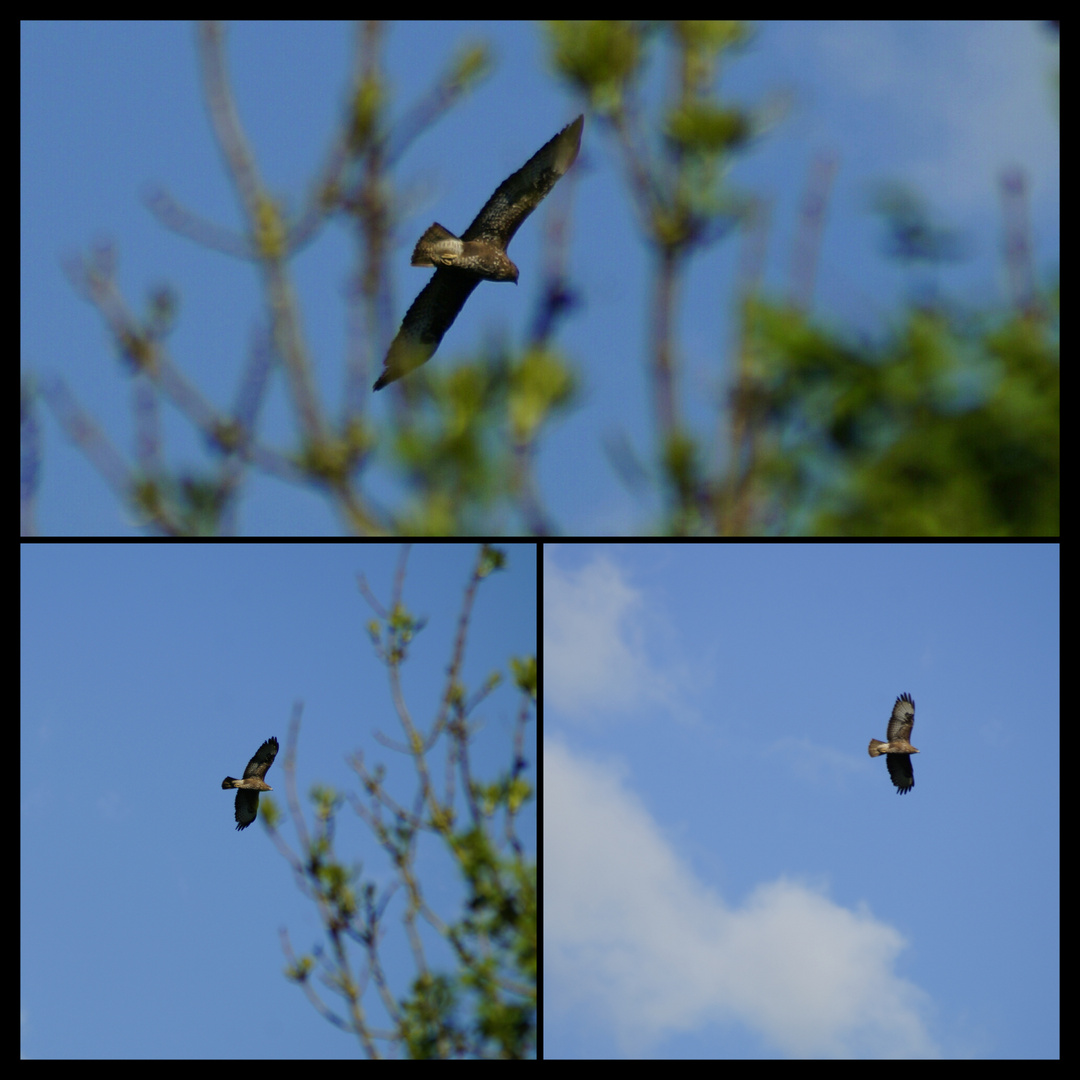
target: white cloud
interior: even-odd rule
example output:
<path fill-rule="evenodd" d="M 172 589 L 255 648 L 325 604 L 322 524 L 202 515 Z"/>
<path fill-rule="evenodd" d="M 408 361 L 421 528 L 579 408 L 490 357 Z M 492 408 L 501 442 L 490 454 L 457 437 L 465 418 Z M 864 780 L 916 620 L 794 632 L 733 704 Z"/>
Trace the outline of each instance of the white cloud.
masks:
<path fill-rule="evenodd" d="M 938 211 L 957 216 L 972 208 L 995 217 L 999 214 L 998 174 L 1005 165 L 1020 165 L 1036 184 L 1058 175 L 1057 122 L 1050 102 L 1049 75 L 1054 63 L 1047 37 L 1037 24 L 984 21 L 944 23 L 853 22 L 808 25 L 800 43 L 817 61 L 817 69 L 835 106 L 834 122 L 851 125 L 876 157 L 880 155 L 883 176 L 898 168 L 903 177 L 917 184 Z M 865 128 L 870 116 L 876 118 L 877 136 Z M 849 94 L 850 109 L 838 105 Z"/>
<path fill-rule="evenodd" d="M 666 679 L 652 667 L 645 653 L 641 622 L 642 601 L 639 593 L 626 582 L 620 569 L 602 555 L 576 571 L 563 571 L 545 551 L 544 632 L 544 703 L 572 718 L 630 708 L 648 700 L 657 700 L 665 693 Z"/>
<path fill-rule="evenodd" d="M 702 883 L 672 849 L 644 806 L 614 769 L 576 758 L 564 745 L 548 739 L 544 745 L 545 805 L 544 813 L 546 1002 L 551 1010 L 570 1009 L 609 1030 L 625 1055 L 642 1055 L 673 1033 L 692 1032 L 699 1037 L 720 1023 L 741 1025 L 788 1057 L 931 1057 L 940 1053 L 925 1026 L 930 1003 L 924 992 L 895 974 L 892 967 L 905 944 L 897 930 L 863 910 L 841 907 L 815 888 L 785 879 L 763 883 L 737 908 Z"/>

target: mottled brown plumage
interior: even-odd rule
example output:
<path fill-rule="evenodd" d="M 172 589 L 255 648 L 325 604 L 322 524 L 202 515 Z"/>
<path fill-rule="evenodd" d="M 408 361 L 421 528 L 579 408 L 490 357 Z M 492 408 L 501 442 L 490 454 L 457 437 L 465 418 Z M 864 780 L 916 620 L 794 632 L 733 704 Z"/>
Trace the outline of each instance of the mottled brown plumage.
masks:
<path fill-rule="evenodd" d="M 584 119 L 581 115 L 549 141 L 528 162 L 501 184 L 459 239 L 438 223 L 434 223 L 417 242 L 411 261 L 413 266 L 436 266 L 436 272 L 409 309 L 384 361 L 384 370 L 374 385 L 376 391 L 428 361 L 479 281 L 518 281 L 518 270 L 506 253 L 507 246 L 522 223 L 572 165 L 578 155 Z"/>
<path fill-rule="evenodd" d="M 870 740 L 869 753 L 872 758 L 886 753 L 890 777 L 899 794 L 908 793 L 914 786 L 913 771 L 909 754 L 920 752 L 908 742 L 914 720 L 914 703 L 909 694 L 905 693 L 896 699 L 887 728 L 887 741 Z"/>
<path fill-rule="evenodd" d="M 258 808 L 259 792 L 273 790 L 263 779 L 275 759 L 278 749 L 278 742 L 276 738 L 270 738 L 264 742 L 246 766 L 242 779 L 238 780 L 227 776 L 221 785 L 223 789 L 236 788 L 235 810 L 236 830 L 243 830 L 255 820 Z"/>

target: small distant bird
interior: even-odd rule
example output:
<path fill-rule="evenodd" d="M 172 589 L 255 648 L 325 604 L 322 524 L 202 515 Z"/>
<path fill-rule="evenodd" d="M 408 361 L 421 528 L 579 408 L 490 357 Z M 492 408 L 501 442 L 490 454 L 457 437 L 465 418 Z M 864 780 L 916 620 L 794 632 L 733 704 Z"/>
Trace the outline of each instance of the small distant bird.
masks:
<path fill-rule="evenodd" d="M 896 699 L 887 728 L 887 741 L 870 740 L 869 753 L 872 758 L 887 753 L 888 770 L 892 781 L 899 794 L 908 793 L 914 786 L 913 772 L 910 755 L 919 752 L 908 740 L 914 723 L 914 703 L 909 694 L 905 693 Z"/>
<path fill-rule="evenodd" d="M 437 222 L 430 226 L 415 246 L 410 265 L 438 267 L 435 273 L 409 309 L 385 359 L 383 372 L 373 386 L 376 391 L 420 366 L 431 357 L 468 298 L 481 280 L 518 282 L 518 269 L 506 254 L 506 248 L 520 226 L 576 160 L 579 150 L 584 118 L 580 116 L 545 144 L 526 164 L 501 184 L 459 239 Z"/>
<path fill-rule="evenodd" d="M 221 785 L 223 789 L 236 788 L 235 811 L 236 828 L 238 832 L 249 826 L 257 816 L 259 792 L 273 790 L 263 779 L 274 761 L 278 750 L 278 740 L 272 737 L 264 742 L 246 766 L 242 779 L 238 780 L 227 776 Z"/>

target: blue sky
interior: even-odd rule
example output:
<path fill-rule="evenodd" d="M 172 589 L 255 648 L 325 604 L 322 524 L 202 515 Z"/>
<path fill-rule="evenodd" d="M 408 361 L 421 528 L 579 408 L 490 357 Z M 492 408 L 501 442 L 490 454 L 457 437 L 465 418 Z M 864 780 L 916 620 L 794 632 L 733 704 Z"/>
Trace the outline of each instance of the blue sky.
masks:
<path fill-rule="evenodd" d="M 917 1057 L 1054 1058 L 1059 1053 L 1059 584 L 1056 546 L 636 546 L 588 545 L 545 549 L 545 728 L 544 753 L 545 1047 L 549 1057 Z M 895 697 L 904 691 L 916 701 L 914 789 L 901 797 L 890 784 L 884 761 L 867 755 L 869 739 L 882 738 Z"/>
<path fill-rule="evenodd" d="M 939 289 L 976 307 L 1003 299 L 999 173 L 1020 164 L 1029 178 L 1035 256 L 1044 272 L 1058 262 L 1058 128 L 1049 86 L 1058 51 L 1038 23 L 781 22 L 760 24 L 749 48 L 725 59 L 720 93 L 747 107 L 773 109 L 776 123 L 737 160 L 730 180 L 771 203 L 765 281 L 786 296 L 799 209 L 814 159 L 832 154 L 838 166 L 823 237 L 815 311 L 838 325 L 880 332 L 918 281 L 881 255 L 879 220 L 868 210 L 872 184 L 885 178 L 917 185 L 939 220 L 963 230 L 971 258 L 938 274 Z M 182 299 L 170 346 L 182 369 L 221 407 L 231 406 L 247 351 L 263 319 L 258 271 L 166 231 L 140 201 L 148 185 L 157 184 L 207 220 L 235 229 L 240 217 L 204 112 L 192 28 L 186 23 L 23 23 L 21 41 L 21 356 L 24 369 L 63 377 L 125 455 L 133 448 L 130 385 L 117 368 L 96 312 L 70 290 L 60 260 L 106 237 L 117 246 L 120 285 L 136 310 L 155 286 L 170 282 Z M 587 116 L 575 180 L 569 271 L 581 304 L 561 326 L 559 343 L 581 375 L 581 401 L 546 433 L 537 467 L 546 504 L 564 530 L 586 534 L 640 529 L 657 507 L 618 482 L 604 446 L 624 436 L 644 461 L 653 459 L 654 418 L 644 366 L 650 327 L 651 255 L 640 234 L 613 141 L 600 122 Z M 549 74 L 543 32 L 532 24 L 391 24 L 385 38 L 385 64 L 394 119 L 418 101 L 458 48 L 479 39 L 492 45 L 495 73 L 401 156 L 393 176 L 410 209 L 396 233 L 392 300 L 398 319 L 428 278 L 407 263 L 414 240 L 432 220 L 464 229 L 492 190 L 585 105 Z M 299 208 L 339 123 L 353 30 L 342 23 L 243 23 L 230 26 L 226 47 L 240 114 L 267 184 Z M 716 404 L 724 400 L 739 243 L 730 239 L 694 256 L 679 296 L 681 391 L 686 415 L 704 437 L 716 428 Z M 291 264 L 320 387 L 331 415 L 339 413 L 347 286 L 354 259 L 344 228 L 335 222 Z M 47 534 L 137 534 L 104 482 L 48 417 L 38 528 Z M 518 288 L 486 285 L 475 292 L 432 362 L 449 365 L 498 334 L 522 342 L 538 297 L 543 209 L 516 235 L 511 253 L 522 270 Z M 319 495 L 256 477 L 245 497 L 239 525 L 245 534 L 336 535 L 340 526 Z M 296 430 L 279 381 L 265 411 L 263 433 L 272 445 L 291 447 Z M 203 452 L 184 419 L 167 411 L 167 448 L 173 463 L 197 464 Z M 662 44 L 656 45 L 644 107 L 655 117 L 666 72 Z M 394 503 L 398 488 L 380 464 L 368 481 L 374 496 Z M 372 398 L 373 417 L 388 418 L 388 394 Z"/>
<path fill-rule="evenodd" d="M 346 758 L 361 750 L 369 767 L 385 765 L 389 793 L 409 805 L 418 789 L 413 761 L 377 740 L 380 732 L 400 746 L 403 737 L 385 669 L 375 657 L 366 627 L 374 614 L 356 587 L 359 572 L 381 602 L 389 604 L 401 555 L 398 546 L 31 546 L 22 552 L 21 753 L 21 1048 L 25 1058 L 177 1057 L 265 1059 L 358 1056 L 359 1042 L 319 1016 L 298 987 L 284 979 L 283 931 L 298 955 L 326 943 L 315 911 L 259 820 L 242 833 L 234 830 L 233 794 L 220 789 L 223 776 L 237 776 L 263 740 L 276 735 L 282 748 L 267 779 L 283 815 L 282 837 L 296 851 L 283 770 L 287 729 L 294 701 L 304 703 L 297 767 L 298 793 L 310 826 L 309 790 L 316 782 L 364 796 Z M 508 546 L 509 567 L 480 584 L 469 630 L 463 675 L 471 694 L 495 670 L 505 680 L 471 717 L 478 726 L 471 763 L 474 777 L 488 779 L 510 767 L 520 697 L 512 687 L 509 658 L 535 653 L 535 557 L 531 546 Z M 403 699 L 419 729 L 428 732 L 444 688 L 475 547 L 414 547 L 409 556 L 403 596 L 413 613 L 429 618 L 402 671 Z M 336 852 L 382 889 L 396 877 L 368 827 L 348 804 L 337 820 Z M 427 834 L 420 843 L 417 871 L 432 909 L 447 920 L 461 917 L 457 869 Z M 381 951 L 392 993 L 405 994 L 417 968 L 402 925 L 401 889 L 387 907 Z M 432 966 L 447 965 L 446 950 L 424 923 L 422 933 Z M 528 849 L 535 852 L 535 808 L 531 803 L 519 826 Z M 363 1000 L 376 1026 L 387 1029 L 373 986 Z M 535 723 L 525 731 L 529 775 L 535 778 Z M 431 761 L 436 783 L 443 784 L 445 758 L 436 750 Z M 342 1003 L 316 982 L 328 1005 Z M 350 947 L 357 974 L 363 959 Z"/>

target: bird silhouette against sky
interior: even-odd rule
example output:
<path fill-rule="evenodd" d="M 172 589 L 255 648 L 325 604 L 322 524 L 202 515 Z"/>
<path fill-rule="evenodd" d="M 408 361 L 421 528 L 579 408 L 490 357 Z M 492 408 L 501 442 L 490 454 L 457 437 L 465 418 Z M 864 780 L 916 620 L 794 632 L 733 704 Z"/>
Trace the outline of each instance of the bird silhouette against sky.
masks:
<path fill-rule="evenodd" d="M 459 239 L 437 222 L 431 225 L 416 244 L 410 265 L 438 268 L 409 309 L 385 359 L 383 372 L 373 386 L 376 391 L 425 363 L 431 357 L 468 298 L 481 280 L 518 282 L 518 269 L 506 254 L 506 247 L 524 221 L 572 165 L 579 152 L 584 117 L 580 116 L 545 144 L 522 168 L 503 181 Z"/>

